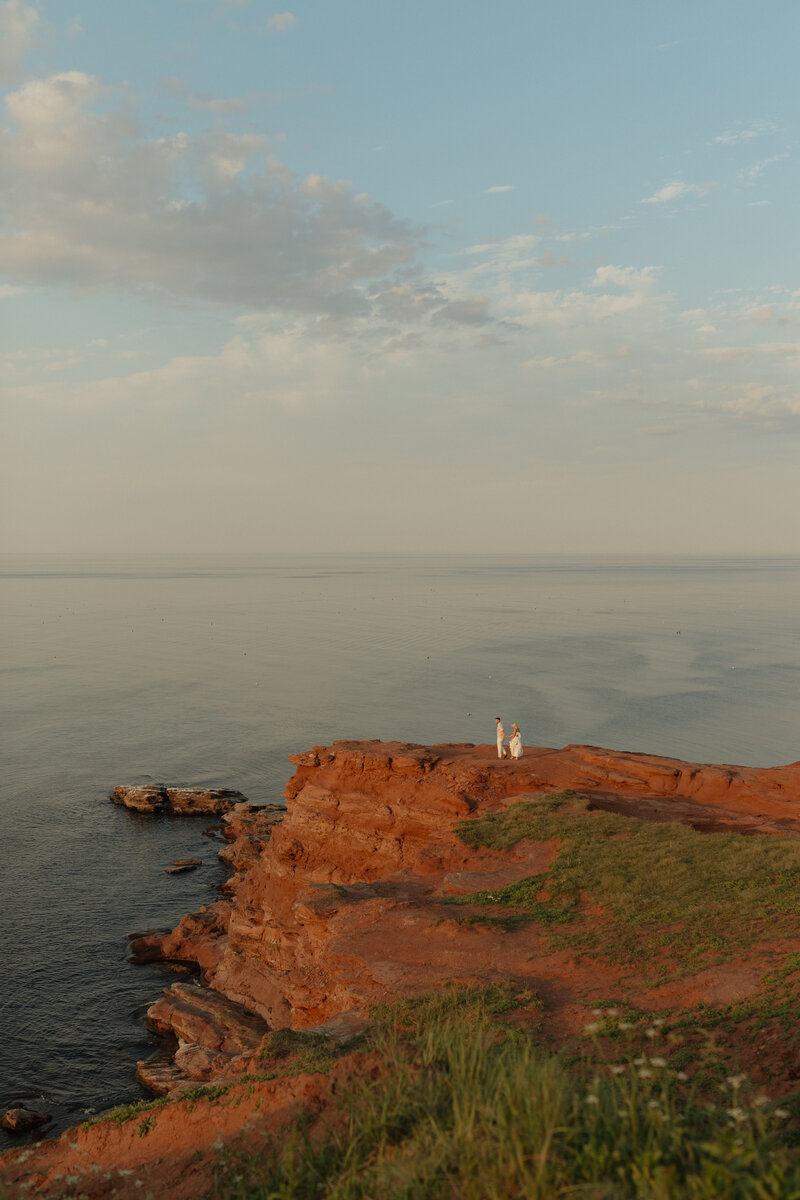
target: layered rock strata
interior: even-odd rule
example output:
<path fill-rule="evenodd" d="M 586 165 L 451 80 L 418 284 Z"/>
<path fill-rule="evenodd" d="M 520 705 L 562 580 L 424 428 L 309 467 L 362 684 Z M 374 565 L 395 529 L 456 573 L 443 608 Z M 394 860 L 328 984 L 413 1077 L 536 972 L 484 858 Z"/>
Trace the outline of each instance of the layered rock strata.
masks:
<path fill-rule="evenodd" d="M 371 1001 L 438 986 L 444 978 L 532 978 L 542 936 L 531 929 L 503 943 L 483 928 L 459 925 L 442 901 L 447 896 L 494 888 L 546 870 L 556 854 L 555 844 L 522 842 L 508 852 L 469 849 L 457 838 L 455 825 L 523 799 L 566 787 L 583 793 L 593 806 L 656 821 L 681 821 L 701 830 L 780 834 L 800 832 L 800 763 L 772 769 L 696 764 L 587 746 L 527 750 L 523 760 L 497 761 L 495 747 L 465 745 L 428 747 L 380 742 L 339 742 L 291 757 L 297 771 L 285 789 L 287 808 L 255 811 L 241 804 L 224 818 L 229 843 L 220 854 L 235 869 L 222 900 L 184 918 L 172 932 L 144 935 L 131 944 L 132 956 L 140 961 L 156 958 L 197 963 L 204 987 L 176 984 L 149 1010 L 153 1026 L 176 1038 L 178 1073 L 156 1087 L 166 1091 L 186 1080 L 216 1078 L 246 1068 L 256 1051 L 257 1025 L 239 1042 L 232 1032 L 244 1011 L 271 1027 L 308 1028 L 342 1014 L 362 1014 Z M 220 995 L 238 1006 L 230 1028 Z"/>

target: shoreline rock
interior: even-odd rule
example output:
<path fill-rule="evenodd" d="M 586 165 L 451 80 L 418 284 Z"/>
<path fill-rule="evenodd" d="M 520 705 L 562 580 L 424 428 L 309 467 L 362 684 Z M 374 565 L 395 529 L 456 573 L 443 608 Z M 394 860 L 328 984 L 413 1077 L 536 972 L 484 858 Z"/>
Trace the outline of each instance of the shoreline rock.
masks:
<path fill-rule="evenodd" d="M 164 813 L 173 816 L 193 816 L 224 815 L 240 804 L 247 804 L 247 798 L 240 792 L 228 788 L 210 789 L 200 787 L 188 788 L 167 787 L 159 784 L 143 785 L 116 785 L 109 794 L 110 799 L 132 811 L 148 814 Z"/>

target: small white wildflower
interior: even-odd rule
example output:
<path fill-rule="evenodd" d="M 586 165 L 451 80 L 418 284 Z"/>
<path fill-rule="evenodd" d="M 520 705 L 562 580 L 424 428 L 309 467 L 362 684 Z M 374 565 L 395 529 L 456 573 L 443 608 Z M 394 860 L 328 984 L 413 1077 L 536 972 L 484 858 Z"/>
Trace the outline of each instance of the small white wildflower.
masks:
<path fill-rule="evenodd" d="M 659 1027 L 664 1026 L 665 1020 L 661 1018 L 653 1019 L 652 1018 L 651 1023 L 654 1026 Z"/>
<path fill-rule="evenodd" d="M 645 1036 L 650 1039 L 653 1039 L 658 1036 L 659 1030 L 652 1028 L 648 1028 L 645 1032 Z"/>
<path fill-rule="evenodd" d="M 600 1016 L 600 1017 L 604 1015 L 605 1010 L 598 1008 L 594 1008 L 592 1011 L 592 1015 L 596 1016 Z"/>
<path fill-rule="evenodd" d="M 619 1014 L 619 1009 L 614 1007 L 606 1009 L 606 1015 L 613 1018 L 617 1017 Z"/>
<path fill-rule="evenodd" d="M 593 1093 L 589 1093 L 586 1097 L 586 1102 L 591 1105 L 599 1105 L 599 1099 L 597 1095 Z"/>
<path fill-rule="evenodd" d="M 638 1066 L 643 1066 L 648 1060 L 644 1057 L 633 1058 L 633 1065 Z"/>
<path fill-rule="evenodd" d="M 643 1068 L 638 1071 L 639 1078 L 646 1079 L 652 1078 L 653 1072 L 647 1068 Z"/>
<path fill-rule="evenodd" d="M 118 1174 L 121 1176 L 130 1176 L 134 1174 L 134 1169 L 119 1169 Z"/>
<path fill-rule="evenodd" d="M 651 1109 L 659 1109 L 659 1101 L 652 1099 L 648 1103 L 648 1107 Z"/>
<path fill-rule="evenodd" d="M 676 1073 L 676 1078 L 681 1081 L 687 1081 L 688 1077 L 687 1072 L 680 1071 Z"/>
<path fill-rule="evenodd" d="M 623 1065 L 617 1064 L 611 1066 L 611 1071 L 613 1075 L 619 1076 L 625 1073 L 626 1068 Z"/>
<path fill-rule="evenodd" d="M 624 1031 L 633 1028 L 633 1023 L 629 1021 L 619 1021 L 617 1028 Z"/>
<path fill-rule="evenodd" d="M 655 1067 L 660 1068 L 666 1067 L 667 1063 L 665 1059 L 661 1057 L 650 1057 L 650 1064 Z"/>
<path fill-rule="evenodd" d="M 590 1035 L 596 1033 L 601 1027 L 599 1022 L 590 1022 L 584 1026 L 584 1032 Z"/>
<path fill-rule="evenodd" d="M 753 1101 L 753 1105 L 760 1107 L 770 1103 L 770 1099 L 766 1094 L 760 1093 Z"/>
<path fill-rule="evenodd" d="M 734 1090 L 738 1089 L 747 1078 L 745 1074 L 739 1074 L 734 1076 L 728 1077 L 726 1081 L 729 1086 Z"/>
<path fill-rule="evenodd" d="M 777 1108 L 773 1110 L 773 1114 L 776 1118 L 780 1119 L 784 1119 L 789 1118 L 790 1114 L 788 1110 L 781 1108 Z"/>
<path fill-rule="evenodd" d="M 740 1107 L 735 1107 L 726 1110 L 727 1114 L 736 1122 L 740 1122 L 747 1119 L 746 1111 Z"/>

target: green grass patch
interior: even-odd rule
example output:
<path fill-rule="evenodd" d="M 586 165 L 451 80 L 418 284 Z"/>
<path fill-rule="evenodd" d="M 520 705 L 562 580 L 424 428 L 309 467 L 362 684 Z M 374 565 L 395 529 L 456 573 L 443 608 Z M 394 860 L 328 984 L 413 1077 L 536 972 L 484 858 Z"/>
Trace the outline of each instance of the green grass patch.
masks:
<path fill-rule="evenodd" d="M 785 1129 L 792 1115 L 737 1080 L 713 1104 L 663 1056 L 615 1064 L 567 1061 L 537 1044 L 535 1035 L 509 1037 L 503 1022 L 536 1000 L 510 985 L 508 989 L 481 994 L 478 988 L 448 988 L 437 994 L 375 1009 L 371 1048 L 383 1069 L 354 1079 L 339 1100 L 339 1112 L 323 1126 L 300 1120 L 279 1140 L 267 1140 L 261 1151 L 224 1152 L 218 1161 L 213 1196 L 220 1200 L 479 1200 L 517 1196 L 533 1200 L 578 1196 L 600 1200 L 785 1200 L 800 1196 L 800 1158 Z"/>
<path fill-rule="evenodd" d="M 158 1110 L 171 1102 L 170 1097 L 162 1097 L 154 1099 L 147 1099 L 129 1104 L 120 1106 L 80 1124 L 80 1128 L 85 1131 L 95 1125 L 110 1124 L 119 1127 L 146 1114 L 154 1113 Z"/>
<path fill-rule="evenodd" d="M 259 1056 L 259 1061 L 265 1069 L 263 1073 L 265 1078 L 276 1078 L 295 1074 L 325 1072 L 329 1071 L 342 1052 L 341 1048 L 327 1038 L 320 1035 L 288 1029 L 275 1030 L 266 1035 Z M 352 1049 L 352 1043 L 346 1049 Z"/>
<path fill-rule="evenodd" d="M 661 977 L 691 973 L 707 961 L 724 961 L 755 944 L 795 933 L 800 912 L 800 839 L 699 833 L 681 824 L 648 822 L 604 812 L 587 812 L 587 799 L 567 791 L 516 804 L 503 811 L 457 825 L 458 836 L 470 846 L 508 850 L 523 839 L 557 841 L 556 859 L 548 872 L 515 882 L 504 888 L 448 899 L 447 903 L 473 909 L 464 919 L 510 929 L 534 921 L 549 929 L 553 944 L 622 965 L 653 966 Z M 587 903 L 602 911 L 604 920 L 582 921 Z"/>

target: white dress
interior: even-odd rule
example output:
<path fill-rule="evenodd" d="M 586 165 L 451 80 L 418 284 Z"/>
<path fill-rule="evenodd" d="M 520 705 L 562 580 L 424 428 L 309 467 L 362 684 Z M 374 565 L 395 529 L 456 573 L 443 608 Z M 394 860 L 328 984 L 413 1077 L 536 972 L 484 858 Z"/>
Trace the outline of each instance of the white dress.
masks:
<path fill-rule="evenodd" d="M 523 748 L 521 734 L 518 730 L 511 739 L 509 746 L 512 758 L 521 758 L 523 754 Z"/>

